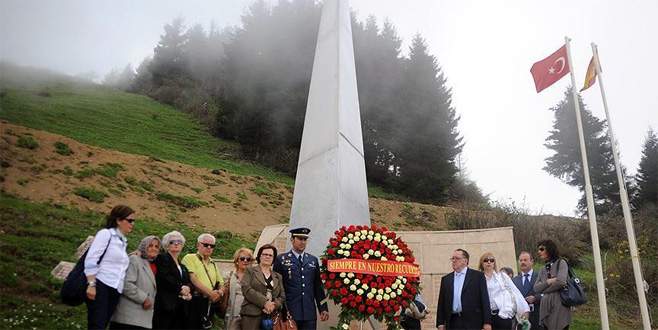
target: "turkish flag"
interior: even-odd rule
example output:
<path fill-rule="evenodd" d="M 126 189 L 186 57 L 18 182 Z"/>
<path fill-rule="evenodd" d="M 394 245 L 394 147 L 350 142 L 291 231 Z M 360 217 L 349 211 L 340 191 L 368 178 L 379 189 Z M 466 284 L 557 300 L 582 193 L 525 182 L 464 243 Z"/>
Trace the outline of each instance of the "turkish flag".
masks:
<path fill-rule="evenodd" d="M 537 93 L 550 86 L 570 72 L 570 67 L 567 58 L 566 44 L 549 56 L 544 59 L 533 64 L 530 70 L 535 83 Z"/>

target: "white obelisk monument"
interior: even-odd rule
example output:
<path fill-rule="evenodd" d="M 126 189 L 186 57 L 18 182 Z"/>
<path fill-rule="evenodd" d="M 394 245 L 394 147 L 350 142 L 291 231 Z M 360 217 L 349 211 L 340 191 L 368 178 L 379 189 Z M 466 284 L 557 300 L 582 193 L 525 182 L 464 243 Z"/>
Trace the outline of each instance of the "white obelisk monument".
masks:
<path fill-rule="evenodd" d="M 297 171 L 294 190 L 290 222 L 290 228 L 307 227 L 311 229 L 310 238 L 307 251 L 317 256 L 322 254 L 330 236 L 342 225 L 359 224 L 370 224 L 369 210 L 357 85 L 349 4 L 347 0 L 326 0 L 322 12 L 318 35 Z"/>

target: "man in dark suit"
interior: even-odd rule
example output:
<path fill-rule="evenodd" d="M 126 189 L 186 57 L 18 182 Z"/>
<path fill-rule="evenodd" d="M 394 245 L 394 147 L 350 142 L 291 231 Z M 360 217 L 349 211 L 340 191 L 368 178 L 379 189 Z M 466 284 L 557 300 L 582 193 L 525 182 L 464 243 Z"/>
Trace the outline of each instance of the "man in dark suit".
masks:
<path fill-rule="evenodd" d="M 485 276 L 482 272 L 468 268 L 469 256 L 468 252 L 462 249 L 457 249 L 452 253 L 451 262 L 454 271 L 442 277 L 438 301 L 436 326 L 440 330 L 450 329 L 451 330 L 478 330 L 480 329 L 491 330 L 491 311 L 489 298 Z"/>
<path fill-rule="evenodd" d="M 536 294 L 535 293 L 533 288 L 539 274 L 533 271 L 534 260 L 531 254 L 527 251 L 523 251 L 519 254 L 519 258 L 518 260 L 521 272 L 517 276 L 512 279 L 514 283 L 526 300 L 526 301 L 530 307 L 530 311 L 529 320 L 531 324 L 531 329 L 536 330 L 541 329 L 539 322 L 539 309 L 541 296 Z"/>
<path fill-rule="evenodd" d="M 274 264 L 274 270 L 282 275 L 286 299 L 286 305 L 297 325 L 299 330 L 316 329 L 317 317 L 316 307 L 320 314 L 320 321 L 327 321 L 329 317 L 327 304 L 325 301 L 325 293 L 320 277 L 320 263 L 316 257 L 304 251 L 305 250 L 310 229 L 302 227 L 290 229 L 292 249 L 286 253 L 278 255 Z"/>

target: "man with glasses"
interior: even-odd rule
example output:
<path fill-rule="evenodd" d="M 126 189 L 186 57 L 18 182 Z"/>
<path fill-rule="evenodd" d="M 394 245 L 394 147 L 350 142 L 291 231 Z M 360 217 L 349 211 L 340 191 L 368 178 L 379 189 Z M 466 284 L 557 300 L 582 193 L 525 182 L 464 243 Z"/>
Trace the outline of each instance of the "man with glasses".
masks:
<path fill-rule="evenodd" d="M 450 259 L 452 267 L 454 271 L 442 277 L 441 282 L 438 302 L 436 326 L 440 330 L 451 329 L 478 329 L 491 330 L 491 312 L 486 280 L 483 272 L 468 268 L 469 256 L 468 252 L 462 249 L 456 249 L 452 254 Z"/>
<path fill-rule="evenodd" d="M 193 297 L 190 306 L 190 311 L 188 321 L 188 328 L 193 329 L 202 329 L 203 323 L 211 320 L 213 310 L 209 307 L 211 303 L 217 302 L 224 293 L 223 283 L 223 279 L 211 256 L 215 248 L 216 240 L 214 236 L 207 233 L 202 233 L 197 240 L 197 253 L 191 254 L 187 254 L 180 262 L 188 268 L 190 275 L 190 279 L 194 287 Z"/>
<path fill-rule="evenodd" d="M 285 253 L 277 256 L 274 266 L 274 270 L 282 275 L 285 290 L 286 302 L 287 307 L 300 330 L 311 329 L 316 329 L 317 320 L 316 305 L 320 315 L 320 321 L 327 321 L 329 317 L 327 304 L 325 301 L 325 294 L 320 277 L 320 265 L 318 259 L 314 256 L 304 251 L 306 247 L 310 231 L 308 228 L 301 227 L 290 229 L 292 249 Z"/>
<path fill-rule="evenodd" d="M 539 311 L 541 295 L 534 293 L 534 285 L 539 275 L 533 271 L 534 260 L 531 254 L 526 251 L 522 251 L 519 255 L 518 260 L 521 272 L 517 276 L 512 279 L 515 285 L 524 297 L 530 308 L 530 313 L 529 320 L 531 324 L 531 330 L 540 329 L 539 322 Z"/>

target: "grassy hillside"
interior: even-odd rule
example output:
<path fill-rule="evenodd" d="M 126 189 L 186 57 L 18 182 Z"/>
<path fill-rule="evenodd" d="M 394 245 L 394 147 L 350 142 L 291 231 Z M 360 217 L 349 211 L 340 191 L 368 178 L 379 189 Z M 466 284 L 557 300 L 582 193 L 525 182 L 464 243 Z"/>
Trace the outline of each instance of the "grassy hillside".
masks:
<path fill-rule="evenodd" d="M 84 143 L 134 154 L 145 155 L 207 168 L 220 168 L 236 174 L 262 176 L 276 181 L 292 184 L 292 179 L 267 168 L 235 159 L 239 146 L 213 137 L 188 115 L 154 101 L 144 96 L 122 92 L 99 86 L 69 82 L 63 82 L 41 85 L 18 86 L 13 83 L 0 83 L 0 118 L 16 124 L 64 135 Z"/>

